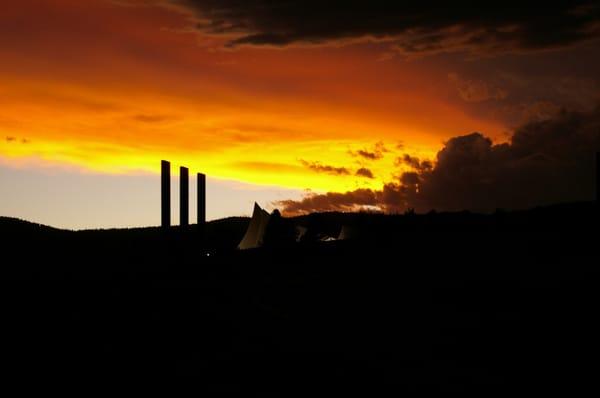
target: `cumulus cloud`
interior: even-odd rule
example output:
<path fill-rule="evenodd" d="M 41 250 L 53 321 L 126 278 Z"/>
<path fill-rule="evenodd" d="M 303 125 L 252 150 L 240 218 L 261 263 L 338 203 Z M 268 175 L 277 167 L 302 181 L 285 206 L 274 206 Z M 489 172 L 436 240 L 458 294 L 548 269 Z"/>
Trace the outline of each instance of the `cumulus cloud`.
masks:
<path fill-rule="evenodd" d="M 376 191 L 368 189 L 356 189 L 358 190 L 342 193 L 337 193 L 331 192 L 323 194 L 309 193 L 303 199 L 298 201 L 294 200 L 284 200 L 276 202 L 277 205 L 282 207 L 285 214 L 289 215 L 293 215 L 305 213 L 329 211 L 352 211 L 357 210 L 364 206 L 374 206 L 379 202 Z"/>
<path fill-rule="evenodd" d="M 343 167 L 337 167 L 329 165 L 325 165 L 318 162 L 311 162 L 301 159 L 300 162 L 303 166 L 313 171 L 321 173 L 325 173 L 334 175 L 343 176 L 351 175 L 350 169 Z M 374 176 L 371 170 L 362 166 L 361 168 L 357 169 L 354 175 L 361 177 L 368 178 L 372 179 Z"/>
<path fill-rule="evenodd" d="M 412 156 L 408 154 L 405 154 L 401 157 L 397 158 L 395 162 L 396 166 L 405 165 L 415 170 L 423 172 L 431 170 L 433 166 L 431 160 L 420 160 L 419 158 Z"/>
<path fill-rule="evenodd" d="M 366 160 L 378 160 L 384 157 L 384 153 L 389 151 L 385 146 L 383 142 L 377 142 L 372 149 L 361 149 L 357 151 L 349 151 L 350 155 L 362 158 Z"/>
<path fill-rule="evenodd" d="M 323 194 L 310 193 L 301 200 L 297 201 L 293 200 L 284 200 L 276 202 L 277 205 L 282 207 L 286 215 L 296 215 L 305 213 L 331 211 L 356 211 L 366 209 L 376 209 L 388 212 L 400 211 L 400 207 L 397 202 L 402 199 L 398 194 L 398 187 L 393 184 L 386 184 L 381 192 L 369 189 L 359 189 L 343 193 L 335 193 L 331 192 Z"/>
<path fill-rule="evenodd" d="M 355 174 L 357 176 L 373 179 L 374 177 L 374 176 L 371 170 L 363 167 L 358 169 Z"/>
<path fill-rule="evenodd" d="M 349 175 L 350 171 L 344 167 L 337 167 L 329 165 L 324 165 L 318 162 L 310 162 L 303 160 L 299 161 L 307 168 L 316 172 L 326 173 L 336 175 Z"/>
<path fill-rule="evenodd" d="M 595 157 L 600 148 L 600 107 L 590 112 L 576 112 L 562 111 L 552 119 L 532 122 L 517 129 L 507 143 L 496 144 L 479 132 L 451 138 L 437 154 L 435 164 L 430 167 L 422 167 L 424 161 L 405 155 L 400 162 L 409 164 L 415 170 L 402 173 L 396 181 L 385 184 L 382 190 L 359 190 L 343 193 L 311 194 L 300 201 L 284 201 L 279 203 L 286 214 L 298 214 L 304 212 L 334 210 L 340 211 L 355 210 L 368 207 L 388 212 L 399 212 L 411 208 L 424 212 L 433 209 L 455 211 L 466 209 L 476 211 L 491 211 L 497 208 L 516 209 L 569 201 L 593 200 L 595 192 Z"/>
<path fill-rule="evenodd" d="M 600 8 L 596 1 L 575 0 L 547 2 L 543 4 L 532 2 L 491 1 L 477 4 L 467 1 L 441 2 L 391 2 L 382 0 L 362 1 L 342 1 L 292 0 L 277 2 L 262 0 L 155 0 L 152 2 L 185 10 L 195 18 L 195 28 L 202 33 L 225 38 L 229 47 L 245 45 L 270 46 L 339 44 L 361 41 L 383 41 L 392 43 L 394 48 L 405 54 L 427 54 L 445 51 L 495 52 L 510 51 L 525 51 L 562 47 L 599 37 Z"/>
<path fill-rule="evenodd" d="M 380 159 L 383 155 L 380 153 L 374 152 L 370 152 L 366 150 L 359 150 L 353 153 L 357 156 L 359 156 L 369 160 L 375 160 Z"/>

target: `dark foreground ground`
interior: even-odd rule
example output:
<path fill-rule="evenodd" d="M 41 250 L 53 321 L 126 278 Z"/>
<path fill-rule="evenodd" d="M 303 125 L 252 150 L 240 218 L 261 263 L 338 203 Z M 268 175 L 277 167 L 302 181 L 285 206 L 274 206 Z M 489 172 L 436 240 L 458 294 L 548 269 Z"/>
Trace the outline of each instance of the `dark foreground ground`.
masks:
<path fill-rule="evenodd" d="M 354 240 L 303 244 L 239 252 L 232 249 L 241 237 L 249 220 L 231 219 L 208 224 L 204 244 L 193 226 L 189 231 L 149 229 L 71 232 L 56 230 L 9 219 L 0 219 L 2 242 L 0 305 L 2 379 L 16 383 L 22 391 L 32 388 L 76 388 L 83 393 L 109 387 L 115 392 L 186 388 L 193 392 L 259 392 L 285 395 L 358 392 L 371 396 L 410 391 L 474 392 L 482 395 L 598 392 L 600 347 L 599 319 L 598 220 L 595 205 L 586 203 L 483 216 L 464 213 L 396 216 L 320 214 L 298 220 L 332 235 L 344 224 L 357 225 L 363 233 Z"/>

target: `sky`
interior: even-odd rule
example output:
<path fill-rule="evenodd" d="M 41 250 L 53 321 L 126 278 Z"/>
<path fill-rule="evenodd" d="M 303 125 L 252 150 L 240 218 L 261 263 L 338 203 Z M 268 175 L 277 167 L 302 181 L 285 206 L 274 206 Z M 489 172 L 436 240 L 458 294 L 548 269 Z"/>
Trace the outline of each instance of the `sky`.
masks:
<path fill-rule="evenodd" d="M 600 148 L 598 107 L 600 96 L 600 8 L 597 1 L 559 1 L 545 6 L 506 1 L 474 6 L 469 2 L 407 3 L 338 1 L 134 0 L 26 0 L 1 5 L 0 15 L 0 214 L 72 229 L 159 225 L 160 159 L 171 160 L 174 171 L 181 165 L 208 175 L 207 215 L 209 219 L 250 214 L 254 200 L 268 209 L 280 208 L 288 216 L 314 211 L 371 209 L 389 212 L 441 210 L 517 208 L 569 200 L 593 199 L 593 157 Z M 178 204 L 175 177 L 172 203 Z"/>

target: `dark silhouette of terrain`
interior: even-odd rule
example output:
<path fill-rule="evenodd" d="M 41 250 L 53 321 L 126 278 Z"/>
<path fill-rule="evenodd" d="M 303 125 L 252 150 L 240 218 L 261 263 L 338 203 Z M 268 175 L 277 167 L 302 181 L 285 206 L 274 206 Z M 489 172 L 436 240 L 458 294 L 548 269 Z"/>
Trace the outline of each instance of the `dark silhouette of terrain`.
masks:
<path fill-rule="evenodd" d="M 4 378 L 22 375 L 43 385 L 85 382 L 88 387 L 124 381 L 138 389 L 193 387 L 192 391 L 257 392 L 282 394 L 324 392 L 329 393 L 360 392 L 378 395 L 386 391 L 508 393 L 580 393 L 597 389 L 597 359 L 600 353 L 596 315 L 600 297 L 598 265 L 598 220 L 596 204 L 591 202 L 560 205 L 515 212 L 501 211 L 487 215 L 464 212 L 393 215 L 328 213 L 307 215 L 292 220 L 307 227 L 314 238 L 292 244 L 287 241 L 247 251 L 234 250 L 247 228 L 248 218 L 232 218 L 207 223 L 204 242 L 195 227 L 147 228 L 71 232 L 0 217 L 3 341 Z M 320 243 L 322 236 L 337 236 L 344 224 L 358 232 L 353 239 Z"/>

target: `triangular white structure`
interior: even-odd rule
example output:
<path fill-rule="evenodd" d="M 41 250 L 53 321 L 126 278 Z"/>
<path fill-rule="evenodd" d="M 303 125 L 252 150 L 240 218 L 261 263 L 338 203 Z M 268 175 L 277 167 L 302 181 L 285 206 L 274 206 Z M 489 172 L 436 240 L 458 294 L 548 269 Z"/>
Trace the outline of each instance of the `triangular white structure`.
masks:
<path fill-rule="evenodd" d="M 343 225 L 339 234 L 337 240 L 344 240 L 353 239 L 357 237 L 358 233 L 357 229 L 353 227 L 351 227 L 347 225 Z"/>
<path fill-rule="evenodd" d="M 303 226 L 297 226 L 295 227 L 296 237 L 296 242 L 300 242 L 304 237 L 308 231 L 308 228 L 307 228 Z"/>
<path fill-rule="evenodd" d="M 264 244 L 264 237 L 270 217 L 269 213 L 264 210 L 255 202 L 252 217 L 247 230 L 243 238 L 237 248 L 242 250 L 260 247 Z"/>

